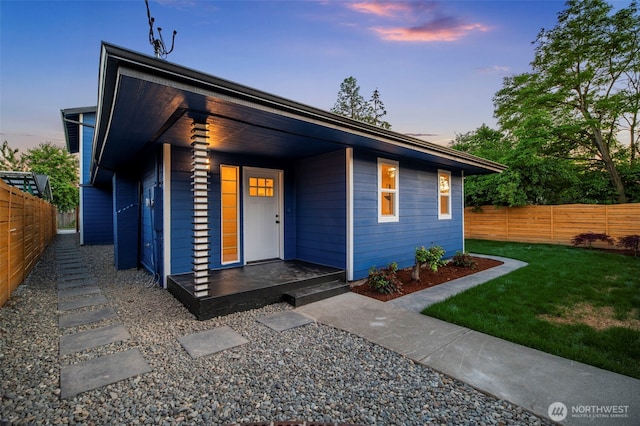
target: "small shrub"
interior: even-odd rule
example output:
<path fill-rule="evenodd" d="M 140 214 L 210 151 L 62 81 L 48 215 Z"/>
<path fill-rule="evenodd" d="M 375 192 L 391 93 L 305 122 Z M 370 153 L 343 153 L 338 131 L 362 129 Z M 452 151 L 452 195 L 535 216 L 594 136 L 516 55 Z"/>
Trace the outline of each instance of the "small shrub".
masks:
<path fill-rule="evenodd" d="M 454 266 L 471 269 L 476 269 L 477 265 L 476 261 L 473 258 L 470 254 L 458 251 L 451 261 Z"/>
<path fill-rule="evenodd" d="M 599 241 L 605 242 L 609 244 L 614 244 L 614 240 L 608 235 L 603 233 L 582 233 L 575 236 L 571 241 L 572 245 L 577 246 L 584 246 L 588 248 L 592 248 L 594 242 Z"/>
<path fill-rule="evenodd" d="M 437 272 L 437 270 L 440 266 L 444 266 L 446 263 L 446 261 L 441 260 L 445 253 L 445 250 L 440 246 L 432 246 L 427 249 L 423 246 L 418 248 L 417 247 L 415 254 L 416 266 L 420 267 L 419 266 L 425 263 L 429 264 L 430 269 L 434 272 Z"/>
<path fill-rule="evenodd" d="M 397 268 L 397 263 L 393 262 L 385 268 L 376 269 L 375 266 L 370 268 L 367 280 L 367 284 L 373 289 L 379 293 L 388 294 L 397 293 L 401 293 L 402 289 L 402 284 L 396 274 Z"/>
<path fill-rule="evenodd" d="M 617 245 L 619 246 L 633 251 L 635 256 L 638 256 L 640 252 L 640 235 L 634 235 L 630 235 L 619 238 Z"/>

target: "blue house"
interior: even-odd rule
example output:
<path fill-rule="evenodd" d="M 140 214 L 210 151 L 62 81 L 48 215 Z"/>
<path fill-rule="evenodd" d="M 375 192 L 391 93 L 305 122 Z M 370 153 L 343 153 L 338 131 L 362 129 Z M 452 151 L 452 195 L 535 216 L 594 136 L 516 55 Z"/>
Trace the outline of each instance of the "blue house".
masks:
<path fill-rule="evenodd" d="M 447 257 L 464 248 L 463 213 L 463 177 L 504 171 L 502 165 L 415 138 L 353 120 L 103 42 L 101 50 L 97 107 L 63 109 L 62 116 L 69 151 L 80 154 L 80 236 L 82 244 L 114 244 L 115 267 L 125 269 L 143 266 L 200 318 L 224 313 L 224 309 L 203 314 L 200 304 L 214 296 L 216 272 L 239 273 L 254 264 L 297 262 L 304 267 L 338 269 L 347 282 L 367 277 L 369 268 L 397 262 L 400 268 L 414 264 L 415 247 L 436 244 L 445 248 Z M 237 309 L 249 309 L 261 303 L 250 302 Z M 219 287 L 233 287 L 228 281 Z"/>

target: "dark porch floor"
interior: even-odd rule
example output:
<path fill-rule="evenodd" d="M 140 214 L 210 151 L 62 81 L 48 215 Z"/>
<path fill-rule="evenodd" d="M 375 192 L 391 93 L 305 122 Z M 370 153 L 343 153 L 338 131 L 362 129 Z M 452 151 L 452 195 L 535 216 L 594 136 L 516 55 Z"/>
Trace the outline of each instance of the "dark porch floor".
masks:
<path fill-rule="evenodd" d="M 327 283 L 337 283 L 329 287 L 323 296 L 327 297 L 349 291 L 344 270 L 296 260 L 285 261 L 278 260 L 252 264 L 241 267 L 216 270 L 210 270 L 208 296 L 196 298 L 193 293 L 192 274 L 188 273 L 168 276 L 167 289 L 195 315 L 197 319 L 202 320 L 261 307 L 286 300 L 291 303 L 289 293 L 300 291 L 321 285 L 327 287 Z M 313 300 L 321 300 L 322 296 L 317 296 Z"/>

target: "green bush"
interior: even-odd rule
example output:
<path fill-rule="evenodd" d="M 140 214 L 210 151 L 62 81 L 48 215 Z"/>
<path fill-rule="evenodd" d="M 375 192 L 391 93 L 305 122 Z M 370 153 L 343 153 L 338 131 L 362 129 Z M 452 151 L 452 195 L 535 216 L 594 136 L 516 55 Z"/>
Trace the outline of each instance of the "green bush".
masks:
<path fill-rule="evenodd" d="M 458 251 L 452 259 L 451 263 L 455 266 L 460 267 L 471 269 L 476 269 L 477 265 L 476 261 L 473 258 L 470 254 Z"/>
<path fill-rule="evenodd" d="M 416 265 L 420 265 L 425 263 L 429 264 L 430 269 L 434 272 L 437 272 L 438 268 L 445 265 L 447 261 L 443 261 L 442 259 L 446 251 L 440 246 L 431 246 L 427 249 L 423 246 L 416 249 L 415 255 Z"/>
<path fill-rule="evenodd" d="M 367 284 L 373 289 L 379 293 L 387 294 L 398 293 L 402 293 L 402 284 L 396 274 L 397 268 L 397 263 L 393 262 L 385 268 L 378 269 L 374 266 L 369 269 L 369 274 L 367 280 Z"/>

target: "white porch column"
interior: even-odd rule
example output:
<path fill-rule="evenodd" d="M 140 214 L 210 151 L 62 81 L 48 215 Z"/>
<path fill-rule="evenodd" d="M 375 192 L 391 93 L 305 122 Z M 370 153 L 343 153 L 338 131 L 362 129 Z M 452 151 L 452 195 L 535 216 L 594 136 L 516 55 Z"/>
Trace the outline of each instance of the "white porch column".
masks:
<path fill-rule="evenodd" d="M 192 252 L 194 295 L 198 297 L 208 296 L 209 258 L 209 238 L 208 215 L 208 186 L 207 127 L 207 123 L 198 123 L 194 121 L 192 125 L 192 170 L 193 213 L 192 230 L 193 237 Z"/>

